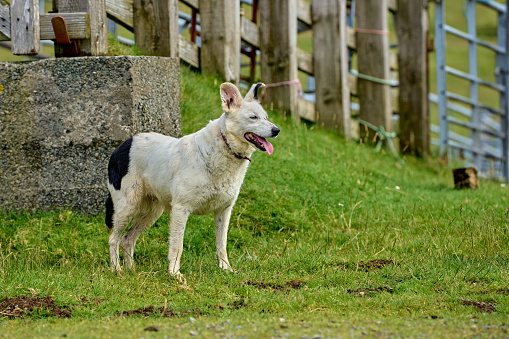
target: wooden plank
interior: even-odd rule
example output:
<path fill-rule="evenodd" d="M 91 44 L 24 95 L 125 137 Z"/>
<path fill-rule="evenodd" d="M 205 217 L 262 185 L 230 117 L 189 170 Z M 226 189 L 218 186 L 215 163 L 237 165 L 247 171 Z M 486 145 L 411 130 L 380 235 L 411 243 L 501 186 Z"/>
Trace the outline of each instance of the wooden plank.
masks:
<path fill-rule="evenodd" d="M 189 7 L 198 11 L 199 11 L 200 7 L 199 4 L 199 0 L 180 0 L 181 2 L 185 4 Z"/>
<path fill-rule="evenodd" d="M 353 50 L 356 50 L 356 38 L 355 29 L 351 27 L 347 26 L 346 31 L 346 37 L 348 49 L 349 48 Z"/>
<path fill-rule="evenodd" d="M 316 122 L 316 119 L 315 104 L 312 102 L 302 98 L 299 98 L 298 110 L 299 112 L 300 117 L 312 122 Z"/>
<path fill-rule="evenodd" d="M 397 26 L 398 43 L 399 93 L 400 137 L 400 150 L 409 153 L 414 153 L 418 156 L 423 156 L 429 154 L 430 143 L 429 128 L 429 114 L 428 99 L 427 56 L 426 35 L 428 28 L 428 24 L 425 0 L 398 0 L 398 8 L 399 12 Z"/>
<path fill-rule="evenodd" d="M 304 51 L 298 48 L 297 49 L 297 55 L 298 69 L 303 72 L 307 74 L 312 76 L 314 75 L 313 54 Z"/>
<path fill-rule="evenodd" d="M 399 114 L 399 88 L 397 87 L 392 87 L 390 91 L 391 95 L 391 107 L 394 115 L 395 114 Z"/>
<path fill-rule="evenodd" d="M 312 25 L 311 6 L 311 4 L 305 1 L 301 0 L 297 0 L 297 19 L 310 26 Z"/>
<path fill-rule="evenodd" d="M 134 0 L 133 5 L 133 22 L 135 43 L 145 55 L 151 55 L 173 57 L 179 57 L 178 14 L 178 0 Z"/>
<path fill-rule="evenodd" d="M 227 81 L 236 83 L 239 81 L 240 69 L 240 51 L 241 47 L 240 24 L 240 2 L 237 0 L 200 0 L 201 38 L 201 69 L 204 74 L 220 74 Z"/>
<path fill-rule="evenodd" d="M 390 76 L 389 57 L 389 42 L 388 31 L 388 21 L 387 0 L 363 0 L 356 3 L 357 42 L 358 68 L 358 73 L 381 79 L 388 80 Z M 359 113 L 359 118 L 378 127 L 383 126 L 387 131 L 391 132 L 392 116 L 390 93 L 390 86 L 386 84 L 360 78 L 358 80 L 358 92 L 360 108 Z M 366 140 L 373 141 L 375 133 L 374 130 L 370 130 Z M 365 133 L 361 128 L 361 138 L 366 138 Z"/>
<path fill-rule="evenodd" d="M 133 0 L 106 0 L 106 4 L 107 16 L 112 20 L 133 32 Z"/>
<path fill-rule="evenodd" d="M 398 0 L 387 0 L 387 4 L 389 11 L 394 12 L 398 12 Z"/>
<path fill-rule="evenodd" d="M 348 67 L 348 59 L 346 41 L 346 0 L 312 0 L 314 63 L 317 123 L 327 129 L 331 129 L 343 132 L 348 139 L 350 136 L 350 94 L 347 81 Z"/>
<path fill-rule="evenodd" d="M 257 48 L 259 48 L 259 31 L 258 27 L 255 23 L 250 20 L 249 20 L 242 16 L 241 21 L 241 37 L 244 41 Z"/>
<path fill-rule="evenodd" d="M 51 21 L 52 18 L 56 16 L 60 16 L 64 18 L 71 39 L 85 39 L 90 38 L 90 28 L 89 13 L 53 13 L 49 14 L 40 14 L 40 40 L 51 40 L 55 39 L 55 35 Z"/>
<path fill-rule="evenodd" d="M 53 0 L 53 8 L 56 13 L 67 13 L 84 12 L 89 13 L 90 27 L 90 38 L 88 39 L 79 40 L 80 55 L 85 56 L 94 55 L 92 56 L 102 55 L 106 55 L 108 51 L 107 23 L 106 18 L 106 5 L 105 0 Z M 60 57 L 65 56 L 63 45 L 55 44 L 55 56 Z"/>
<path fill-rule="evenodd" d="M 192 66 L 196 68 L 200 68 L 199 57 L 199 48 L 193 43 L 187 40 L 183 37 L 180 34 L 179 39 L 179 44 L 180 58 L 187 63 Z"/>
<path fill-rule="evenodd" d="M 10 8 L 8 4 L 4 5 L 0 3 L 0 41 L 3 41 L 10 40 L 11 35 L 10 18 Z"/>
<path fill-rule="evenodd" d="M 12 53 L 16 55 L 29 55 L 38 54 L 40 45 L 39 16 L 39 0 L 12 0 L 10 13 L 11 29 Z"/>
<path fill-rule="evenodd" d="M 398 69 L 398 53 L 391 49 L 390 51 L 389 49 L 389 66 L 391 71 L 397 71 Z"/>
<path fill-rule="evenodd" d="M 297 56 L 297 8 L 296 0 L 281 0 L 277 1 L 267 0 L 260 0 L 259 4 L 260 12 L 260 43 L 261 59 L 260 57 L 262 79 L 266 83 L 278 83 L 296 80 L 298 73 Z M 298 87 L 293 84 L 291 85 L 283 85 L 267 89 L 267 102 L 282 111 L 289 112 L 295 122 L 300 122 L 300 116 L 298 110 Z"/>
<path fill-rule="evenodd" d="M 349 90 L 351 95 L 354 96 L 358 96 L 357 85 L 357 77 L 351 74 L 348 74 L 347 79 Z"/>

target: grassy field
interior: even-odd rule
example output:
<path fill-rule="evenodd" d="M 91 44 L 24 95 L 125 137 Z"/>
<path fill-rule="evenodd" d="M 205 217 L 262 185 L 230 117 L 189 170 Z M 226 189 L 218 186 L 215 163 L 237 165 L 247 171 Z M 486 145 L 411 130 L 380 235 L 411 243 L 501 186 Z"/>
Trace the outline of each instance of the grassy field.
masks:
<path fill-rule="evenodd" d="M 164 216 L 140 238 L 135 253 L 136 271 L 117 275 L 109 271 L 107 237 L 102 216 L 86 216 L 67 210 L 39 214 L 2 212 L 0 217 L 0 336 L 9 338 L 30 337 L 110 338 L 223 337 L 382 337 L 405 336 L 414 337 L 507 336 L 509 305 L 509 242 L 507 188 L 495 181 L 482 181 L 479 191 L 462 191 L 453 189 L 450 167 L 431 160 L 406 159 L 407 165 L 401 166 L 391 155 L 378 153 L 360 143 L 346 141 L 338 135 L 303 124 L 296 126 L 275 111 L 269 117 L 283 130 L 274 143 L 274 155 L 255 153 L 231 219 L 228 246 L 231 262 L 238 274 L 219 271 L 214 254 L 213 216 L 191 217 L 185 235 L 182 269 L 187 278 L 187 285 L 182 285 L 167 274 L 168 216 Z M 196 131 L 221 114 L 219 94 L 220 81 L 197 74 L 184 67 L 181 72 L 182 123 L 184 134 Z M 30 312 L 9 307 L 7 297 L 25 297 L 16 302 L 19 308 L 27 301 L 46 303 Z"/>
<path fill-rule="evenodd" d="M 170 216 L 165 215 L 140 238 L 135 253 L 136 271 L 118 275 L 109 271 L 108 238 L 103 216 L 87 216 L 68 210 L 36 214 L 0 212 L 0 338 L 65 338 L 284 337 L 328 338 L 333 337 L 508 337 L 509 291 L 509 216 L 508 187 L 496 181 L 482 181 L 480 190 L 462 191 L 453 189 L 451 168 L 432 159 L 422 160 L 408 157 L 403 167 L 390 154 L 376 153 L 361 142 L 348 142 L 336 134 L 305 124 L 297 126 L 276 111 L 269 116 L 283 130 L 274 143 L 274 155 L 255 153 L 231 219 L 228 246 L 230 261 L 238 274 L 223 273 L 216 266 L 213 216 L 191 217 L 186 231 L 182 267 L 188 285 L 181 284 L 167 275 L 168 224 Z M 181 67 L 181 106 L 183 134 L 192 133 L 220 115 L 219 80 L 201 75 Z M 463 44 L 459 42 L 447 52 L 452 65 L 460 69 L 466 64 Z M 492 38 L 491 17 L 481 16 L 479 22 L 484 39 Z M 447 19 L 454 27 L 464 28 L 460 11 Z M 491 68 L 484 64 L 479 72 L 490 78 Z M 112 50 L 113 54 L 133 53 L 125 50 Z M 451 82 L 451 86 L 461 88 L 464 84 Z"/>

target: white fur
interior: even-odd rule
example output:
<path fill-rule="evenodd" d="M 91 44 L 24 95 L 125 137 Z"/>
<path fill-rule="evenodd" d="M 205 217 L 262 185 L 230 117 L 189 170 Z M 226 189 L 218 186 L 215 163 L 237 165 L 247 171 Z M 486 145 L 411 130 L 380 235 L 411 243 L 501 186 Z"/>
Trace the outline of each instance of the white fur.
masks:
<path fill-rule="evenodd" d="M 206 127 L 197 132 L 178 139 L 155 133 L 142 133 L 133 137 L 128 171 L 121 181 L 121 189 L 117 190 L 108 182 L 108 186 L 114 206 L 113 226 L 109 239 L 112 270 L 120 271 L 119 256 L 119 245 L 123 250 L 124 264 L 129 268 L 133 268 L 133 257 L 134 247 L 140 234 L 147 229 L 166 211 L 171 211 L 168 260 L 170 273 L 180 277 L 180 260 L 183 248 L 183 240 L 186 223 L 190 214 L 204 214 L 215 213 L 216 253 L 220 268 L 232 271 L 228 258 L 226 247 L 228 226 L 231 212 L 239 193 L 249 163 L 248 159 L 238 159 L 234 154 L 249 158 L 256 148 L 244 138 L 245 133 L 254 133 L 262 137 L 275 137 L 279 131 L 267 118 L 267 114 L 256 99 L 253 86 L 243 100 L 234 84 L 224 83 L 221 87 L 222 106 L 224 113 L 220 118 L 210 122 Z M 133 222 L 131 228 L 122 236 L 131 219 Z M 224 142 L 221 133 L 225 135 L 229 146 Z"/>

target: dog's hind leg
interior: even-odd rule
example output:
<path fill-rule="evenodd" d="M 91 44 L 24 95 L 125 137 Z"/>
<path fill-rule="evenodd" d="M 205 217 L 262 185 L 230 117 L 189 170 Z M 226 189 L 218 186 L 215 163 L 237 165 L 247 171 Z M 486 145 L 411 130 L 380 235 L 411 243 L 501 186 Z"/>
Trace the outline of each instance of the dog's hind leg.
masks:
<path fill-rule="evenodd" d="M 170 223 L 169 246 L 168 258 L 169 262 L 169 272 L 180 280 L 182 281 L 183 277 L 180 273 L 180 261 L 182 253 L 183 247 L 183 240 L 186 224 L 190 213 L 187 209 L 180 205 L 176 204 L 172 206 Z"/>
<path fill-rule="evenodd" d="M 122 248 L 125 267 L 129 269 L 134 269 L 134 263 L 133 258 L 134 250 L 137 240 L 141 234 L 152 226 L 156 220 L 160 217 L 164 210 L 164 208 L 157 202 L 153 202 L 151 198 L 146 198 L 139 211 L 134 217 L 132 225 L 122 238 L 120 247 Z"/>
<path fill-rule="evenodd" d="M 226 208 L 215 213 L 215 222 L 216 244 L 216 255 L 218 259 L 220 268 L 230 271 L 234 271 L 231 267 L 228 259 L 227 252 L 227 236 L 229 223 L 232 209 L 233 205 Z"/>
<path fill-rule="evenodd" d="M 128 204 L 117 202 L 115 205 L 115 210 L 113 216 L 113 226 L 111 232 L 109 236 L 110 258 L 111 262 L 111 269 L 114 271 L 121 271 L 119 260 L 119 247 L 122 235 L 125 229 L 128 225 L 136 206 L 132 204 Z"/>

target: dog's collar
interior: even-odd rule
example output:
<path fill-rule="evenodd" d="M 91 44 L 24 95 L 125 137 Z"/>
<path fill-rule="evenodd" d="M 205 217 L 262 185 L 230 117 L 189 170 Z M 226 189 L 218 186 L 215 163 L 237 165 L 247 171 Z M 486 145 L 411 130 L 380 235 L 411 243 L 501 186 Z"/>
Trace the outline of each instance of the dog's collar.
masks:
<path fill-rule="evenodd" d="M 251 159 L 249 157 L 243 156 L 233 151 L 230 146 L 227 140 L 225 135 L 223 134 L 221 130 L 220 131 L 221 135 L 224 142 L 228 148 L 233 154 L 236 158 L 244 160 L 247 160 L 251 162 Z"/>

